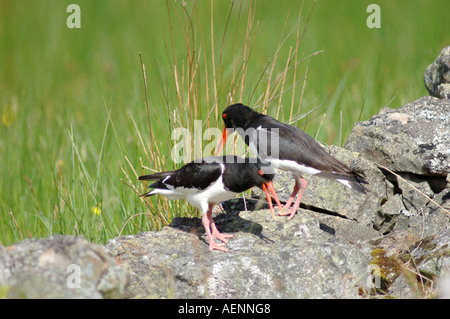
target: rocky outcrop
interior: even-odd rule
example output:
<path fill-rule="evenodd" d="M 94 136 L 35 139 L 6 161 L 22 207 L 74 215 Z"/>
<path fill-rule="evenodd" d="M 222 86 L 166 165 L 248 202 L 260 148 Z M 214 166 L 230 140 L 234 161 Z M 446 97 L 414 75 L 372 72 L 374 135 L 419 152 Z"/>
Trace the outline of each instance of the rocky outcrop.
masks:
<path fill-rule="evenodd" d="M 344 148 L 323 146 L 334 156 L 367 178 L 369 191 L 365 194 L 358 193 L 334 181 L 307 175 L 308 185 L 300 209 L 292 220 L 277 216 L 273 219 L 264 200 L 256 200 L 259 193 L 255 190 L 252 198 L 230 200 L 222 204 L 222 211 L 216 211 L 215 221 L 220 231 L 234 235 L 228 242 L 229 253 L 210 251 L 200 218 L 176 218 L 163 230 L 113 238 L 103 247 L 72 236 L 62 236 L 26 241 L 5 248 L 0 246 L 0 297 L 65 298 L 361 298 L 388 296 L 399 298 L 450 297 L 450 100 L 426 96 L 397 109 L 384 109 L 370 120 L 355 124 Z M 427 71 L 425 78 L 430 91 L 442 96 L 446 86 L 441 84 L 448 74 L 446 47 L 438 60 Z M 281 201 L 289 199 L 294 182 L 290 173 L 280 172 L 273 181 Z"/>
<path fill-rule="evenodd" d="M 448 131 L 450 110 L 448 101 L 425 97 L 395 110 L 386 109 L 368 121 L 356 124 L 344 148 L 326 147 L 332 155 L 366 176 L 370 191 L 366 194 L 357 193 L 336 182 L 308 176 L 308 187 L 302 202 L 302 208 L 292 220 L 281 217 L 272 218 L 262 201 L 237 199 L 223 204 L 224 214 L 218 214 L 215 219 L 221 231 L 231 233 L 235 236 L 229 242 L 230 253 L 209 252 L 200 219 L 177 218 L 162 231 L 115 238 L 106 245 L 107 250 L 130 274 L 126 297 L 187 298 L 353 298 L 386 295 L 401 298 L 438 296 L 438 279 L 450 272 L 449 264 L 450 188 L 448 167 L 450 143 Z M 288 199 L 294 183 L 290 173 L 280 172 L 273 182 L 281 201 Z"/>
<path fill-rule="evenodd" d="M 308 187 L 297 215 L 291 220 L 277 216 L 274 221 L 264 199 L 238 198 L 222 204 L 223 212 L 216 212 L 215 221 L 221 231 L 233 235 L 228 244 L 229 252 L 210 251 L 200 218 L 176 218 L 163 230 L 113 238 L 103 247 L 72 236 L 59 236 L 22 242 L 0 250 L 0 296 L 41 298 L 337 298 L 370 298 L 387 295 L 398 298 L 439 297 L 441 291 L 445 293 L 450 274 L 450 219 L 449 118 L 450 110 L 449 101 L 426 96 L 395 110 L 386 109 L 367 121 L 356 124 L 344 148 L 325 147 L 331 154 L 365 176 L 369 183 L 366 195 L 356 192 L 335 181 L 308 176 Z M 273 181 L 281 201 L 288 199 L 294 183 L 290 173 L 280 172 Z"/>
<path fill-rule="evenodd" d="M 116 298 L 121 297 L 126 283 L 126 277 L 122 270 L 100 245 L 93 244 L 82 238 L 71 236 L 64 236 L 60 235 L 47 238 L 31 240 L 26 240 L 20 243 L 12 245 L 6 248 L 0 246 L 0 297 L 7 298 Z"/>
<path fill-rule="evenodd" d="M 397 109 L 384 108 L 379 114 L 364 122 L 357 123 L 354 127 L 344 148 L 358 152 L 365 158 L 397 172 L 409 173 L 427 177 L 433 188 L 443 188 L 445 180 L 450 171 L 450 100 L 444 100 L 426 96 Z M 434 181 L 430 179 L 436 177 Z"/>
<path fill-rule="evenodd" d="M 450 46 L 448 46 L 442 50 L 440 54 L 434 62 L 429 66 L 427 68 L 425 72 L 424 79 L 426 87 L 430 94 L 431 95 L 443 99 L 450 99 Z"/>
<path fill-rule="evenodd" d="M 368 160 L 356 152 L 333 146 L 325 146 L 328 152 L 337 159 L 341 161 L 365 176 L 366 179 L 369 183 L 370 193 L 364 194 L 354 191 L 337 182 L 319 177 L 311 176 L 306 176 L 308 183 L 307 188 L 302 199 L 301 207 L 326 214 L 338 216 L 355 221 L 366 226 L 371 226 L 373 218 L 377 210 L 393 191 L 393 187 L 385 182 L 386 177 L 380 170 L 374 162 Z M 274 185 L 280 200 L 284 201 L 288 200 L 295 182 L 290 173 L 279 171 L 274 180 Z"/>
<path fill-rule="evenodd" d="M 448 227 L 450 188 L 450 101 L 437 99 L 433 97 L 424 97 L 397 109 L 385 109 L 371 119 L 365 122 L 357 123 L 347 141 L 345 148 L 351 150 L 359 152 L 361 156 L 376 164 L 379 170 L 386 178 L 386 184 L 389 190 L 376 210 L 372 226 L 384 234 L 397 230 L 407 229 L 415 232 L 416 236 L 428 236 Z"/>
<path fill-rule="evenodd" d="M 106 246 L 107 251 L 117 259 L 130 275 L 127 290 L 127 297 L 176 298 L 355 298 L 359 296 L 359 289 L 366 287 L 366 280 L 371 276 L 370 267 L 370 246 L 357 244 L 379 235 L 372 229 L 357 225 L 353 228 L 350 221 L 331 216 L 321 216 L 317 213 L 302 209 L 293 220 L 286 222 L 286 218 L 278 217 L 274 221 L 268 210 L 240 211 L 244 205 L 242 200 L 232 200 L 233 211 L 218 215 L 215 220 L 220 230 L 234 235 L 228 242 L 229 253 L 209 252 L 201 221 L 197 218 L 175 218 L 172 224 L 159 232 L 149 232 L 116 238 L 110 241 Z M 253 206 L 255 201 L 247 199 L 247 205 Z"/>
<path fill-rule="evenodd" d="M 449 133 L 449 101 L 425 97 L 395 110 L 386 109 L 367 121 L 356 124 L 344 148 L 325 146 L 331 154 L 365 176 L 369 183 L 367 194 L 358 193 L 334 181 L 308 176 L 308 187 L 297 215 L 291 220 L 277 216 L 274 221 L 264 199 L 238 198 L 222 204 L 223 212 L 216 212 L 215 221 L 221 231 L 233 235 L 228 244 L 229 252 L 210 251 L 200 218 L 176 218 L 163 230 L 113 238 L 103 247 L 72 236 L 59 236 L 22 242 L 0 250 L 0 296 L 41 298 L 337 298 L 370 298 L 387 295 L 399 298 L 438 297 L 441 290 L 445 292 L 450 272 L 450 222 Z M 281 200 L 287 200 L 294 184 L 290 173 L 280 172 L 273 182 Z"/>

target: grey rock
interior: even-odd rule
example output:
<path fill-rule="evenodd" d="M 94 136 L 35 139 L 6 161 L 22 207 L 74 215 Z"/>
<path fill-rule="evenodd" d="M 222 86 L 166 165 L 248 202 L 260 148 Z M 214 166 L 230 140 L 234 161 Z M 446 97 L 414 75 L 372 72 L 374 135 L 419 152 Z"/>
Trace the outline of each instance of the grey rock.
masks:
<path fill-rule="evenodd" d="M 399 299 L 408 299 L 417 298 L 419 297 L 415 289 L 415 283 L 411 282 L 408 277 L 403 274 L 400 274 L 389 288 L 389 296 L 392 297 Z"/>
<path fill-rule="evenodd" d="M 171 227 L 166 227 L 158 232 L 147 232 L 136 235 L 119 237 L 112 240 L 106 245 L 106 249 L 119 260 L 122 266 L 129 270 L 129 284 L 126 293 L 127 297 L 174 298 L 359 298 L 359 287 L 365 285 L 366 278 L 371 275 L 368 269 L 370 247 L 357 239 L 373 238 L 379 233 L 360 225 L 353 232 L 359 235 L 351 236 L 354 242 L 347 241 L 339 235 L 358 223 L 346 219 L 342 225 L 337 217 L 317 218 L 319 214 L 301 209 L 297 217 L 287 222 L 285 217 L 276 217 L 275 222 L 268 210 L 247 212 L 230 212 L 216 217 L 216 223 L 220 230 L 235 235 L 228 242 L 229 253 L 209 252 L 200 219 L 175 219 Z"/>
<path fill-rule="evenodd" d="M 424 77 L 425 85 L 430 94 L 435 97 L 443 99 L 450 99 L 450 45 L 441 50 L 440 55 L 436 59 L 431 65 L 427 67 Z"/>
<path fill-rule="evenodd" d="M 380 211 L 383 215 L 387 215 L 394 216 L 400 214 L 404 208 L 402 197 L 401 195 L 397 194 L 395 194 L 385 203 L 380 207 Z"/>
<path fill-rule="evenodd" d="M 400 231 L 406 230 L 417 237 L 421 238 L 434 235 L 450 227 L 450 188 L 446 188 L 438 194 L 435 194 L 432 199 L 434 201 L 430 201 L 420 208 L 416 214 L 406 215 L 400 215 L 396 224 L 393 230 Z"/>
<path fill-rule="evenodd" d="M 388 233 L 392 231 L 398 220 L 398 216 L 404 209 L 402 198 L 399 194 L 396 194 L 391 197 L 382 205 L 378 209 L 375 216 L 374 215 L 373 227 L 381 233 L 384 234 Z"/>
<path fill-rule="evenodd" d="M 409 173 L 425 176 L 433 176 L 438 178 L 437 184 L 444 183 L 447 176 L 450 172 L 450 100 L 441 100 L 427 96 L 396 109 L 386 109 L 367 121 L 356 123 L 347 141 L 345 148 L 359 153 L 367 159 L 384 166 L 393 171 Z"/>
<path fill-rule="evenodd" d="M 326 146 L 326 148 L 331 155 L 364 175 L 369 184 L 365 187 L 370 191 L 366 194 L 362 194 L 347 187 L 336 181 L 314 176 L 304 176 L 308 183 L 306 190 L 302 198 L 302 207 L 323 210 L 332 214 L 337 214 L 356 221 L 367 226 L 371 225 L 375 214 L 379 208 L 389 197 L 393 195 L 393 186 L 385 182 L 385 176 L 374 163 L 364 158 L 358 153 L 334 146 Z M 295 183 L 291 173 L 280 171 L 276 176 L 273 181 L 274 186 L 281 201 L 288 201 Z"/>
<path fill-rule="evenodd" d="M 438 297 L 446 294 L 445 279 L 448 276 L 450 268 L 450 228 L 446 228 L 434 234 L 426 237 L 417 236 L 407 230 L 398 231 L 394 231 L 387 235 L 370 241 L 376 248 L 372 251 L 377 253 L 378 257 L 375 264 L 383 270 L 383 277 L 392 279 L 389 284 L 384 286 L 383 295 L 388 295 L 395 298 L 409 298 Z M 373 264 L 374 260 L 370 262 Z"/>
<path fill-rule="evenodd" d="M 402 266 L 398 267 L 400 274 L 388 289 L 389 295 L 396 298 L 410 298 L 433 297 L 446 298 L 448 295 L 448 276 L 450 273 L 450 228 L 446 228 L 433 235 L 422 238 L 411 245 L 400 254 L 398 252 L 391 253 Z M 402 244 L 407 243 L 403 240 Z"/>
<path fill-rule="evenodd" d="M 434 193 L 432 190 L 428 181 L 422 178 L 420 178 L 412 174 L 404 173 L 400 173 L 396 180 L 397 180 L 398 186 L 402 195 L 401 195 L 405 208 L 411 216 L 412 215 L 419 213 L 420 208 L 426 206 L 430 200 L 434 195 Z"/>
<path fill-rule="evenodd" d="M 450 273 L 450 228 L 446 228 L 436 234 L 424 238 L 413 251 L 412 257 L 414 259 L 418 269 L 421 273 L 433 277 L 444 277 Z"/>
<path fill-rule="evenodd" d="M 82 238 L 71 236 L 55 236 L 47 238 L 28 240 L 6 247 L 0 247 L 0 289 L 5 292 L 7 298 L 116 298 L 121 296 L 126 282 L 126 278 L 120 267 L 116 264 L 112 258 L 106 254 L 102 246 L 90 243 Z"/>

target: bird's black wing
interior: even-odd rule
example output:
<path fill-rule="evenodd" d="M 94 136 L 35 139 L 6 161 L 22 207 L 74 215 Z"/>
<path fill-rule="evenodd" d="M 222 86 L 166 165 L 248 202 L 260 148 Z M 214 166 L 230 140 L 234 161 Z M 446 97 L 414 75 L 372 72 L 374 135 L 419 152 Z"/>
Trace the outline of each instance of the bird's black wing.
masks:
<path fill-rule="evenodd" d="M 321 145 L 305 132 L 294 126 L 279 122 L 269 116 L 265 116 L 261 124 L 256 121 L 255 126 L 260 125 L 263 127 L 258 131 L 269 135 L 269 147 L 273 148 L 268 150 L 272 153 L 276 153 L 275 146 L 278 146 L 279 158 L 295 161 L 302 164 L 319 170 L 323 172 L 350 173 L 351 169 L 330 155 Z M 269 133 L 264 132 L 265 128 Z"/>
<path fill-rule="evenodd" d="M 173 187 L 181 187 L 188 188 L 205 189 L 211 185 L 215 181 L 219 178 L 222 172 L 221 167 L 219 163 L 208 163 L 204 161 L 200 162 L 195 161 L 185 165 L 181 168 L 175 171 L 163 172 L 139 177 L 139 180 L 156 180 L 157 182 L 149 186 L 152 188 L 167 188 L 166 185 L 170 185 Z"/>
<path fill-rule="evenodd" d="M 259 147 L 262 147 L 262 152 L 272 157 L 278 155 L 280 159 L 291 160 L 322 171 L 317 175 L 330 178 L 348 180 L 353 188 L 364 193 L 366 188 L 361 184 L 368 184 L 364 177 L 330 155 L 321 145 L 305 132 L 298 128 L 278 121 L 268 116 L 267 115 L 254 123 L 255 128 L 261 126 L 261 129 L 254 131 L 258 137 Z M 265 138 L 268 144 L 261 143 Z M 258 149 L 259 154 L 261 149 Z"/>

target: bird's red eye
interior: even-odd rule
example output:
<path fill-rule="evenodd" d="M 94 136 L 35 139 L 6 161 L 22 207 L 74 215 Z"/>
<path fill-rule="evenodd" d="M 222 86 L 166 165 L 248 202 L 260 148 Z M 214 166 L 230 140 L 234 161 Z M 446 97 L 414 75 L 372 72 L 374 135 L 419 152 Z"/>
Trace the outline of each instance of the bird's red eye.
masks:
<path fill-rule="evenodd" d="M 224 119 L 228 116 L 226 114 L 222 114 L 222 118 Z"/>
<path fill-rule="evenodd" d="M 261 168 L 258 172 L 259 175 L 264 175 L 263 169 L 262 171 Z"/>

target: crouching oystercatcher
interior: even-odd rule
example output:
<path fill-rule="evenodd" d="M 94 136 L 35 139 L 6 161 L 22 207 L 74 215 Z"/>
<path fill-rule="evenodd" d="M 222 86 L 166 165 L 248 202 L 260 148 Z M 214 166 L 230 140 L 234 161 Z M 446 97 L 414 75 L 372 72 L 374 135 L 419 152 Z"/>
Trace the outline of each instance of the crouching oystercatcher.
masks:
<path fill-rule="evenodd" d="M 292 219 L 300 205 L 301 199 L 308 183 L 301 174 L 309 174 L 334 179 L 348 187 L 365 194 L 366 189 L 362 184 L 368 184 L 364 177 L 347 166 L 334 158 L 316 141 L 305 132 L 298 128 L 278 121 L 271 117 L 257 112 L 240 103 L 228 106 L 223 112 L 222 116 L 225 126 L 218 148 L 217 154 L 221 153 L 227 137 L 234 130 L 238 132 L 253 152 L 257 154 L 260 159 L 271 163 L 272 167 L 292 172 L 295 180 L 294 190 L 283 209 L 288 209 L 297 195 L 294 205 L 286 212 L 279 212 L 278 215 L 289 215 L 288 219 Z"/>
<path fill-rule="evenodd" d="M 209 240 L 209 250 L 227 251 L 225 244 L 232 235 L 219 233 L 212 217 L 212 208 L 219 202 L 234 198 L 237 194 L 256 186 L 262 188 L 266 195 L 273 216 L 273 208 L 269 191 L 273 195 L 278 206 L 282 209 L 271 181 L 274 176 L 269 163 L 264 163 L 256 158 L 244 158 L 228 155 L 209 157 L 194 161 L 185 165 L 177 170 L 157 173 L 149 175 L 140 176 L 138 180 L 147 180 L 156 181 L 148 187 L 154 189 L 140 196 L 148 196 L 160 194 L 169 199 L 185 199 L 192 205 L 202 210 L 202 221 Z M 215 243 L 215 237 L 224 243 Z"/>

